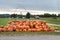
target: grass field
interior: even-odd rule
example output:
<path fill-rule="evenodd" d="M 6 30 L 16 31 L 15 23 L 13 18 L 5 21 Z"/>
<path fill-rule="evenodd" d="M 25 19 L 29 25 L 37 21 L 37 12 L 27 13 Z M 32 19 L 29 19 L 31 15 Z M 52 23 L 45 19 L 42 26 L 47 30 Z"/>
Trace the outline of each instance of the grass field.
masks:
<path fill-rule="evenodd" d="M 41 18 L 39 19 L 44 20 L 48 23 L 56 24 L 60 24 L 60 18 L 55 19 L 51 18 Z"/>
<path fill-rule="evenodd" d="M 39 18 L 39 20 L 44 20 L 48 23 L 56 24 L 60 24 L 60 19 L 59 18 L 55 19 L 51 18 Z M 10 21 L 14 20 L 14 18 L 0 18 L 0 25 L 5 25 Z M 30 18 L 30 20 L 34 20 L 34 18 Z M 16 18 L 18 20 L 22 18 Z"/>
<path fill-rule="evenodd" d="M 21 18 L 0 18 L 0 25 L 4 25 L 4 27 L 7 23 L 16 19 L 17 20 L 21 20 Z M 48 23 L 55 24 L 60 24 L 60 19 L 58 18 L 59 19 L 47 18 L 41 18 L 38 20 L 44 20 Z M 30 18 L 30 20 L 34 20 L 34 18 Z M 60 29 L 60 27 L 58 26 L 54 26 L 57 27 Z M 36 20 L 36 19 L 35 18 L 35 20 Z"/>
<path fill-rule="evenodd" d="M 46 35 L 44 34 L 51 35 L 60 35 L 60 32 L 0 32 L 0 36 L 1 34 L 4 35 L 14 35 L 12 34 L 16 35 L 20 35 L 29 34 L 34 35 L 32 34 L 36 35 L 35 34 L 39 35 L 43 34 Z M 38 20 L 44 20 L 48 23 L 56 24 L 60 24 L 60 19 L 47 18 L 41 18 Z M 0 25 L 4 25 L 4 26 L 9 22 L 15 20 L 15 18 L 0 18 Z M 53 26 L 59 28 L 60 31 L 60 26 Z M 21 18 L 16 18 L 17 20 L 21 20 Z M 30 20 L 34 20 L 34 18 L 30 18 Z"/>
<path fill-rule="evenodd" d="M 44 20 L 48 23 L 56 24 L 60 24 L 60 18 L 55 19 L 51 18 L 39 18 L 39 20 Z M 30 18 L 33 19 L 35 18 Z"/>
<path fill-rule="evenodd" d="M 16 36 L 27 35 L 60 35 L 60 32 L 56 32 L 50 31 L 52 32 L 0 32 L 0 35 L 12 36 Z"/>

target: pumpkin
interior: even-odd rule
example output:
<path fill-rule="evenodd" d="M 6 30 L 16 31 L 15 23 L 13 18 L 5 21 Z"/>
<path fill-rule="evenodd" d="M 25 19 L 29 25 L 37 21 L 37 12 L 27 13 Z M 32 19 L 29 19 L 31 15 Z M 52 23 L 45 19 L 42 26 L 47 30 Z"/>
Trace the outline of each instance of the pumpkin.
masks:
<path fill-rule="evenodd" d="M 21 31 L 22 31 L 22 29 L 18 30 Z"/>
<path fill-rule="evenodd" d="M 32 28 L 31 31 L 34 32 L 36 31 L 36 28 Z"/>
<path fill-rule="evenodd" d="M 7 30 L 8 32 L 12 32 L 13 30 L 13 28 L 8 28 Z"/>
<path fill-rule="evenodd" d="M 0 28 L 0 31 L 2 31 L 2 28 Z"/>
<path fill-rule="evenodd" d="M 3 31 L 6 32 L 8 30 L 5 28 L 3 28 Z"/>
<path fill-rule="evenodd" d="M 23 29 L 23 31 L 28 31 L 25 29 Z"/>
<path fill-rule="evenodd" d="M 31 32 L 32 30 L 33 29 L 29 28 L 28 31 Z"/>
<path fill-rule="evenodd" d="M 16 28 L 16 32 L 19 32 L 21 30 L 17 29 Z"/>

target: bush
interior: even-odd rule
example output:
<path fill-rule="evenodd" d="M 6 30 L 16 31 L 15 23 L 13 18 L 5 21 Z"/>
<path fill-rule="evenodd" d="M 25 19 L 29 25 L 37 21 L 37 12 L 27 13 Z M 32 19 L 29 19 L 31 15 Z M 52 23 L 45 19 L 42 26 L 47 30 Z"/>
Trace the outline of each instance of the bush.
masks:
<path fill-rule="evenodd" d="M 17 14 L 11 14 L 11 18 L 17 18 Z"/>

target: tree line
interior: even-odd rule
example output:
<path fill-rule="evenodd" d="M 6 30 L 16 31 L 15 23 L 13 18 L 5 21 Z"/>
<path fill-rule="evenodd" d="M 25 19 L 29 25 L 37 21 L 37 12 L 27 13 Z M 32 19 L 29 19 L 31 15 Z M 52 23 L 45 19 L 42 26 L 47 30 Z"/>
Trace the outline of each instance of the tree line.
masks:
<path fill-rule="evenodd" d="M 8 17 L 13 18 L 24 18 L 22 17 L 27 18 L 32 18 L 30 17 L 34 18 L 37 17 L 35 18 L 42 17 L 60 17 L 60 14 L 56 15 L 57 14 L 52 14 L 46 13 L 39 15 L 31 15 L 31 13 L 29 12 L 27 12 L 26 15 L 21 15 L 13 14 L 9 15 L 11 14 L 0 14 L 0 18 L 10 18 Z"/>

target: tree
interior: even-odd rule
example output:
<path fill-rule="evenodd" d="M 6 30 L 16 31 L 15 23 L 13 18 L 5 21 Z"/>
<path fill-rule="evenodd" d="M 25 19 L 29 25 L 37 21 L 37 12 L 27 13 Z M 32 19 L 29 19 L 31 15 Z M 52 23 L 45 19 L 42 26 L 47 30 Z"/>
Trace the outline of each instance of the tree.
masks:
<path fill-rule="evenodd" d="M 12 17 L 15 18 L 17 17 L 17 14 L 11 14 L 11 19 Z"/>
<path fill-rule="evenodd" d="M 31 15 L 29 12 L 27 12 L 26 17 L 27 18 L 29 19 Z"/>
<path fill-rule="evenodd" d="M 60 17 L 60 14 L 58 14 L 58 17 Z"/>
<path fill-rule="evenodd" d="M 55 14 L 50 15 L 54 18 L 52 19 L 57 19 L 57 15 Z"/>
<path fill-rule="evenodd" d="M 53 17 L 54 17 L 58 16 L 55 14 L 50 15 Z"/>
<path fill-rule="evenodd" d="M 44 13 L 44 17 L 51 17 L 51 14 L 48 13 Z"/>

